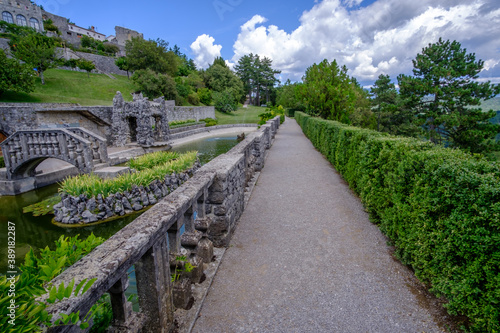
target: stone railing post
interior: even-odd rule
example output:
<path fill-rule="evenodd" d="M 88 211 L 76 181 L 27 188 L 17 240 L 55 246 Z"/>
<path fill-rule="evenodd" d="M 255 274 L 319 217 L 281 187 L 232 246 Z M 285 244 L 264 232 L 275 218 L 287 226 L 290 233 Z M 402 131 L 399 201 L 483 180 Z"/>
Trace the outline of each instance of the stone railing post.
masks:
<path fill-rule="evenodd" d="M 124 274 L 108 291 L 110 297 L 113 316 L 113 320 L 110 329 L 107 331 L 114 333 L 122 332 L 131 333 L 139 332 L 143 324 L 144 318 L 142 314 L 133 312 L 132 307 L 132 303 L 127 301 L 125 292 L 129 285 L 128 276 Z"/>
<path fill-rule="evenodd" d="M 174 308 L 173 304 L 169 258 L 166 237 L 161 237 L 142 257 L 135 265 L 139 305 L 146 318 L 143 330 L 145 332 L 170 332 L 173 326 L 174 320 Z"/>

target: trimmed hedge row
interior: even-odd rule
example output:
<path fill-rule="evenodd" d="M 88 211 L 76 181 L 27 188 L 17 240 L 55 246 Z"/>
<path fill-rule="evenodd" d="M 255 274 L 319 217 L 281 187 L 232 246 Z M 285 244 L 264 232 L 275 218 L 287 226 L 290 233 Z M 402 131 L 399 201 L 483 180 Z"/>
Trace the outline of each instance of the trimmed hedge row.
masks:
<path fill-rule="evenodd" d="M 353 190 L 359 194 L 372 219 L 392 241 L 401 260 L 413 268 L 418 278 L 430 286 L 433 293 L 446 298 L 449 302 L 445 306 L 451 314 L 465 315 L 470 319 L 472 332 L 500 332 L 500 167 L 498 163 L 493 163 L 458 150 L 437 147 L 430 143 L 411 138 L 397 137 L 374 131 L 352 127 L 338 122 L 318 119 L 296 111 L 295 118 L 305 134 L 313 144 L 335 167 L 343 176 Z"/>

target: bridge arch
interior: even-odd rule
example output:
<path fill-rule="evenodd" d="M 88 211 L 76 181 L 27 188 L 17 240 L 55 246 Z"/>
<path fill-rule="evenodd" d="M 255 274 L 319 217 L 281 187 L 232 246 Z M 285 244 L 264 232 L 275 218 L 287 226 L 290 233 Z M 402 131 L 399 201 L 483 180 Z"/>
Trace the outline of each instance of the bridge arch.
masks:
<path fill-rule="evenodd" d="M 53 157 L 38 157 L 25 161 L 21 164 L 11 171 L 12 175 L 12 179 L 20 179 L 24 178 L 33 177 L 36 175 L 36 170 L 39 165 L 43 162 L 48 159 L 54 159 L 65 162 L 77 167 L 77 163 L 68 159 L 59 158 Z"/>
<path fill-rule="evenodd" d="M 77 167 L 80 173 L 91 173 L 94 169 L 95 163 L 107 163 L 108 159 L 106 143 L 104 139 L 82 128 L 67 128 L 65 129 L 47 129 L 27 130 L 19 131 L 8 137 L 1 145 L 2 150 L 7 171 L 7 177 L 9 180 L 26 178 L 34 176 L 34 171 L 40 163 L 49 158 L 55 158 L 69 163 Z"/>

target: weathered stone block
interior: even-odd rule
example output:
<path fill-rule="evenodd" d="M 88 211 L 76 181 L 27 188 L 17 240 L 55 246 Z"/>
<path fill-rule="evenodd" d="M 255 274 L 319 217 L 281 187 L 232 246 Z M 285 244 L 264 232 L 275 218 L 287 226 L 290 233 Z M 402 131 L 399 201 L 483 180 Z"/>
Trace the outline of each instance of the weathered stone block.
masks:
<path fill-rule="evenodd" d="M 181 245 L 186 248 L 194 249 L 198 244 L 203 235 L 201 232 L 194 230 L 196 231 L 190 232 L 186 232 L 182 234 L 181 239 Z"/>
<path fill-rule="evenodd" d="M 209 202 L 215 204 L 221 204 L 223 203 L 225 199 L 225 195 L 224 192 L 215 191 L 211 191 L 209 194 L 208 199 Z"/>
<path fill-rule="evenodd" d="M 191 284 L 190 280 L 186 278 L 179 281 L 174 282 L 173 289 L 173 303 L 176 308 L 188 309 L 189 302 L 192 296 Z"/>
<path fill-rule="evenodd" d="M 223 206 L 214 206 L 214 214 L 218 216 L 222 216 L 226 215 L 227 211 L 227 208 Z"/>
<path fill-rule="evenodd" d="M 204 273 L 203 272 L 203 259 L 197 256 L 193 256 L 188 262 L 192 265 L 192 269 L 189 273 L 185 273 L 192 283 L 199 283 L 202 281 Z"/>
<path fill-rule="evenodd" d="M 204 263 L 209 263 L 212 261 L 213 255 L 213 243 L 208 238 L 204 237 L 200 241 L 196 250 L 197 256 L 202 259 Z"/>

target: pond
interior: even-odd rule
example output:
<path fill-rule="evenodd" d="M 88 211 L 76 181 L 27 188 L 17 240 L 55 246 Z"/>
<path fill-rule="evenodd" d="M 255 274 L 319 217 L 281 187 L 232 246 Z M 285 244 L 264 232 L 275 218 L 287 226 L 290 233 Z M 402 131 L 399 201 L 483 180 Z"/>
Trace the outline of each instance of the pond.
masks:
<path fill-rule="evenodd" d="M 0 274 L 4 274 L 7 270 L 7 227 L 9 221 L 15 223 L 16 231 L 16 261 L 18 265 L 23 262 L 25 255 L 32 246 L 36 250 L 48 246 L 52 248 L 56 240 L 62 235 L 66 237 L 80 235 L 81 240 L 92 233 L 97 236 L 108 238 L 138 217 L 139 213 L 97 225 L 82 227 L 60 227 L 52 224 L 53 215 L 35 217 L 30 213 L 23 213 L 23 208 L 46 199 L 56 194 L 59 186 L 55 184 L 16 196 L 0 196 Z M 237 144 L 236 135 L 212 137 L 191 142 L 173 148 L 174 151 L 183 152 L 195 150 L 199 152 L 201 164 L 204 164 L 219 155 L 225 153 Z"/>

